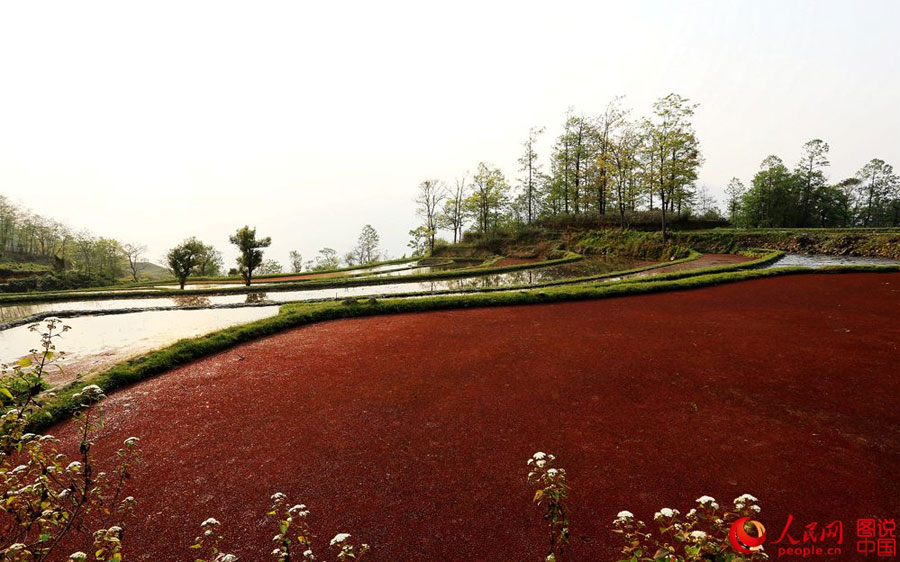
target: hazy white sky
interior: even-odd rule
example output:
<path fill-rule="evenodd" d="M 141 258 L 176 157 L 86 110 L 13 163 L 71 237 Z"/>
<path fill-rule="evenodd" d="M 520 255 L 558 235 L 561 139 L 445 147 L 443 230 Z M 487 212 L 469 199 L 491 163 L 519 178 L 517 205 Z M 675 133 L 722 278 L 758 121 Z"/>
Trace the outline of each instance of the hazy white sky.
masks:
<path fill-rule="evenodd" d="M 0 13 L 0 192 L 36 211 L 104 235 L 147 244 L 154 259 L 191 234 L 222 249 L 232 266 L 228 234 L 246 222 L 274 239 L 269 255 L 287 265 L 287 251 L 298 248 L 308 260 L 324 245 L 346 252 L 365 223 L 374 225 L 392 256 L 406 252 L 407 232 L 416 225 L 412 200 L 418 182 L 432 176 L 449 182 L 484 159 L 515 177 L 520 145 L 531 125 L 546 125 L 543 158 L 570 105 L 587 114 L 599 114 L 614 95 L 622 94 L 636 116 L 647 113 L 653 100 L 674 90 L 700 104 L 695 121 L 706 161 L 699 179 L 717 192 L 735 175 L 748 182 L 764 156 L 774 152 L 793 165 L 804 142 L 818 136 L 831 144 L 832 177 L 847 177 L 874 156 L 900 167 L 900 1 L 777 1 L 459 2 L 179 2 L 4 2 Z"/>

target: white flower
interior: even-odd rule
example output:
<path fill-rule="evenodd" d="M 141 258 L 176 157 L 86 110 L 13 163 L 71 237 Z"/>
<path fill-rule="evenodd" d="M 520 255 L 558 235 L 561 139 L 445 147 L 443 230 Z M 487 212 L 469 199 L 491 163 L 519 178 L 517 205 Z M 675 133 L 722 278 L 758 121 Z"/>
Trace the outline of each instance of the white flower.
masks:
<path fill-rule="evenodd" d="M 232 554 L 224 554 L 217 558 L 215 562 L 236 562 L 238 561 L 238 557 Z"/>
<path fill-rule="evenodd" d="M 134 436 L 130 436 L 132 437 L 127 438 L 124 442 L 125 445 L 131 447 L 135 446 L 139 442 L 139 438 Z"/>
<path fill-rule="evenodd" d="M 330 541 L 330 545 L 333 546 L 344 543 L 348 539 L 349 539 L 351 535 L 347 533 L 339 533 Z"/>
<path fill-rule="evenodd" d="M 761 510 L 761 508 L 757 505 L 753 505 L 749 508 L 756 513 L 759 513 Z"/>
<path fill-rule="evenodd" d="M 542 452 L 538 451 L 540 452 L 536 452 L 533 456 L 533 459 L 538 460 L 544 459 L 546 456 L 546 454 Z"/>
<path fill-rule="evenodd" d="M 303 552 L 303 557 L 307 559 L 313 559 L 313 554 L 312 550 L 308 549 Z"/>
<path fill-rule="evenodd" d="M 736 504 L 750 502 L 754 502 L 752 503 L 758 502 L 758 499 L 753 496 L 749 494 L 744 494 L 735 499 L 734 502 Z"/>
<path fill-rule="evenodd" d="M 668 517 L 670 518 L 674 516 L 675 512 L 673 509 L 667 508 L 663 508 L 659 511 L 664 517 Z"/>
<path fill-rule="evenodd" d="M 65 471 L 71 471 L 75 472 L 80 470 L 82 465 L 79 461 L 73 461 L 66 467 Z"/>
<path fill-rule="evenodd" d="M 704 505 L 708 503 L 714 503 L 715 501 L 716 500 L 712 497 L 707 495 L 705 495 L 698 498 L 697 498 L 696 502 L 702 504 L 700 505 Z"/>
<path fill-rule="evenodd" d="M 270 499 L 273 501 L 282 501 L 286 499 L 286 495 L 280 492 L 276 492 L 276 493 L 272 495 Z"/>
<path fill-rule="evenodd" d="M 686 515 L 687 518 L 691 518 L 695 517 L 696 513 L 696 509 L 694 509 L 692 508 Z"/>
<path fill-rule="evenodd" d="M 703 531 L 699 530 L 695 530 L 690 533 L 690 536 L 695 539 L 701 539 L 706 537 L 706 533 Z"/>
<path fill-rule="evenodd" d="M 631 519 L 635 516 L 630 511 L 625 510 L 621 511 L 617 514 L 617 519 Z"/>
<path fill-rule="evenodd" d="M 201 527 L 211 526 L 216 526 L 220 525 L 220 522 L 214 518 L 210 518 L 206 519 L 201 525 Z"/>
<path fill-rule="evenodd" d="M 546 461 L 542 459 L 543 460 L 538 460 L 537 459 L 536 464 L 538 468 L 542 468 L 545 466 L 546 462 Z"/>
<path fill-rule="evenodd" d="M 79 551 L 72 553 L 69 557 L 70 561 L 81 562 L 87 560 L 87 554 L 83 552 Z"/>

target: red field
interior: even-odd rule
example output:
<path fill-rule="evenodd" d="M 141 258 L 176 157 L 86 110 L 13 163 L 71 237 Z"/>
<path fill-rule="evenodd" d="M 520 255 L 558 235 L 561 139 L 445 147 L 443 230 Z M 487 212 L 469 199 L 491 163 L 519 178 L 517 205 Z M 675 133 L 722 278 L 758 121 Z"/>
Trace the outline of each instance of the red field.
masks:
<path fill-rule="evenodd" d="M 853 552 L 857 517 L 900 517 L 900 274 L 846 274 L 781 277 L 684 292 L 564 304 L 453 311 L 332 322 L 294 330 L 198 362 L 112 395 L 107 404 L 106 443 L 116 446 L 130 434 L 141 437 L 145 460 L 132 484 L 140 507 L 127 532 L 132 560 L 185 560 L 200 522 L 211 516 L 222 521 L 227 546 L 246 561 L 268 560 L 274 528 L 264 515 L 273 491 L 310 506 L 322 556 L 332 535 L 343 530 L 374 546 L 372 560 L 500 561 L 540 559 L 545 543 L 541 519 L 525 483 L 526 459 L 537 450 L 555 453 L 569 473 L 573 504 L 572 552 L 578 560 L 612 560 L 619 549 L 610 521 L 624 508 L 649 521 L 659 507 L 691 508 L 695 498 L 708 493 L 724 503 L 747 491 L 761 499 L 762 520 L 775 540 L 790 513 L 794 518 L 793 535 L 800 536 L 804 523 L 843 520 L 846 549 Z"/>

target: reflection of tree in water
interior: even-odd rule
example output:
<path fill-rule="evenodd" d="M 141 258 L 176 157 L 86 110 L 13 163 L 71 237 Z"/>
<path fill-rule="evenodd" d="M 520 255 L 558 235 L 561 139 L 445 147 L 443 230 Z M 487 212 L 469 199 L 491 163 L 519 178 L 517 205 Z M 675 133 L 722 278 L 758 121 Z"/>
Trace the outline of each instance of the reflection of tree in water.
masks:
<path fill-rule="evenodd" d="M 267 296 L 267 292 L 251 292 L 246 294 L 246 304 L 256 304 L 261 303 L 268 302 Z"/>
<path fill-rule="evenodd" d="M 12 305 L 8 305 L 6 306 L 0 307 L 0 322 L 8 322 L 21 319 L 35 314 L 39 311 L 38 307 L 27 305 L 20 306 Z"/>
<path fill-rule="evenodd" d="M 175 296 L 173 299 L 177 307 L 207 307 L 211 305 L 211 301 L 208 297 L 200 295 L 185 295 L 183 296 Z"/>

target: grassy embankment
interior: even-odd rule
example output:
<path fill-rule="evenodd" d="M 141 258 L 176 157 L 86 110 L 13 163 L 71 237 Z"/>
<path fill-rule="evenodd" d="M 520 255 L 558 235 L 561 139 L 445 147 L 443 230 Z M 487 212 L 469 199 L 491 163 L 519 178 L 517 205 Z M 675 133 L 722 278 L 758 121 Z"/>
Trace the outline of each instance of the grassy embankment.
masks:
<path fill-rule="evenodd" d="M 675 272 L 659 276 L 630 279 L 611 283 L 568 285 L 534 290 L 487 292 L 465 295 L 432 296 L 420 298 L 356 299 L 311 303 L 284 304 L 277 316 L 222 330 L 200 337 L 182 340 L 162 349 L 122 363 L 85 381 L 77 381 L 57 391 L 56 397 L 31 419 L 32 426 L 38 430 L 68 417 L 73 410 L 73 395 L 87 384 L 97 384 L 107 392 L 165 372 L 181 365 L 228 349 L 240 344 L 288 329 L 330 320 L 380 315 L 466 308 L 553 303 L 607 298 L 700 288 L 727 283 L 785 275 L 828 274 L 847 272 L 900 272 L 900 266 L 842 266 L 814 270 L 800 267 L 736 270 L 749 264 L 743 264 Z M 771 255 L 765 255 L 757 261 L 769 260 Z"/>
<path fill-rule="evenodd" d="M 677 232 L 672 235 L 673 242 L 705 252 L 731 252 L 744 248 L 752 247 L 782 250 L 786 252 L 835 255 L 842 256 L 862 256 L 900 259 L 900 229 L 895 228 L 859 229 L 719 229 L 701 231 Z"/>

